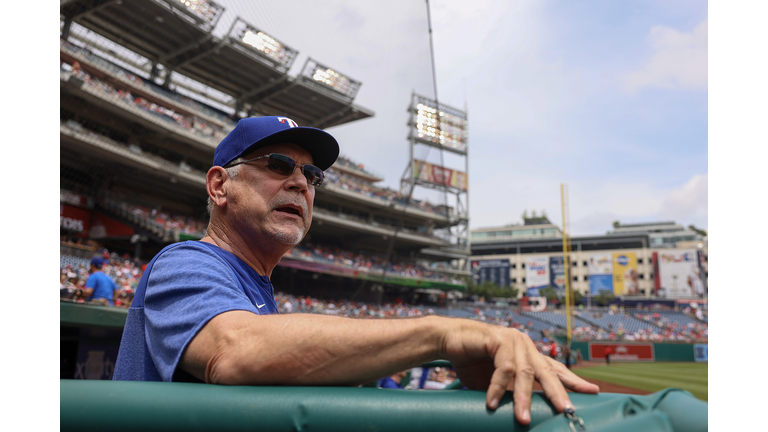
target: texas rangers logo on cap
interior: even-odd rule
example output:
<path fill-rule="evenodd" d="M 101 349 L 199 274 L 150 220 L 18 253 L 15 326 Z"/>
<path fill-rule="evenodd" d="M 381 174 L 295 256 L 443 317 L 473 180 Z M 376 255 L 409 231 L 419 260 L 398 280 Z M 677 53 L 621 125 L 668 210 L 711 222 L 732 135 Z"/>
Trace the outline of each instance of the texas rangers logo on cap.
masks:
<path fill-rule="evenodd" d="M 278 120 L 282 123 L 287 123 L 291 129 L 292 128 L 298 127 L 298 124 L 294 121 L 286 117 L 277 117 Z"/>

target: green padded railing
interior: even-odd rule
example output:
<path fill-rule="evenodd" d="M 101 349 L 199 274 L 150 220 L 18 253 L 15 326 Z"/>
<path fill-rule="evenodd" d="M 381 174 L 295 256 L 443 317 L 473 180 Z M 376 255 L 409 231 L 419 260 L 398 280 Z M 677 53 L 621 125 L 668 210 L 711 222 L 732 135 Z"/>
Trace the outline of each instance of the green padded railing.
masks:
<path fill-rule="evenodd" d="M 109 306 L 100 306 L 72 303 L 62 301 L 60 304 L 60 325 L 64 325 L 78 327 L 94 327 L 118 329 L 123 329 L 128 313 L 127 309 Z"/>
<path fill-rule="evenodd" d="M 535 432 L 570 431 L 569 420 L 556 412 L 542 394 L 534 392 L 531 412 L 532 422 L 530 426 L 522 426 L 514 420 L 512 394 L 508 392 L 495 412 L 485 409 L 485 392 L 464 390 L 440 390 L 418 391 L 346 387 L 273 387 L 229 386 L 183 383 L 60 380 L 60 430 L 65 431 L 93 431 L 97 430 L 141 432 L 160 431 L 388 431 L 493 432 L 531 431 Z M 707 431 L 707 404 L 680 390 L 666 390 L 651 395 L 643 396 L 604 393 L 599 395 L 569 394 L 579 417 L 583 420 L 585 430 L 590 432 L 612 430 L 631 431 Z"/>

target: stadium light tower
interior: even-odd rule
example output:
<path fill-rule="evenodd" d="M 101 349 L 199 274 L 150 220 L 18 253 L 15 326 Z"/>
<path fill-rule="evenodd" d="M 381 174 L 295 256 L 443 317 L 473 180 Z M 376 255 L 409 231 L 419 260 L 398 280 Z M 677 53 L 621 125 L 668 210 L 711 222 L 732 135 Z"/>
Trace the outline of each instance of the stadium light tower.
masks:
<path fill-rule="evenodd" d="M 470 248 L 468 224 L 469 218 L 468 207 L 468 124 L 466 112 L 413 93 L 409 110 L 410 115 L 409 126 L 410 156 L 408 165 L 401 179 L 401 193 L 407 197 L 416 186 L 437 190 L 453 196 L 454 207 L 446 201 L 445 214 L 451 221 L 451 225 L 447 230 L 447 239 L 453 245 L 452 249 L 465 253 L 469 257 Z M 464 171 L 448 168 L 414 158 L 414 151 L 417 146 L 426 146 L 451 152 L 464 158 Z"/>
<path fill-rule="evenodd" d="M 242 18 L 238 17 L 232 25 L 228 34 L 229 39 L 235 46 L 249 54 L 254 54 L 259 58 L 266 61 L 276 69 L 282 72 L 288 71 L 296 58 L 298 51 L 289 47 L 270 35 L 245 22 Z"/>

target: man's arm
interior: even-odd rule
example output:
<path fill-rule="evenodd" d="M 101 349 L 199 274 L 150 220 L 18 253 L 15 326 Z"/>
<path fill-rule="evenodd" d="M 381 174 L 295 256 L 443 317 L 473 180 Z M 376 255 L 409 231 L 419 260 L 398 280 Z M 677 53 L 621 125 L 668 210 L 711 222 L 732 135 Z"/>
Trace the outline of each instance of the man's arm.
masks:
<path fill-rule="evenodd" d="M 515 387 L 514 399 L 516 417 L 523 424 L 529 424 L 533 379 L 540 381 L 546 395 L 559 412 L 571 404 L 564 386 L 579 392 L 596 393 L 598 388 L 576 376 L 562 365 L 537 353 L 534 345 L 528 336 L 516 330 L 470 320 L 439 317 L 373 320 L 306 314 L 267 315 L 261 316 L 245 311 L 230 311 L 216 316 L 203 327 L 186 348 L 178 367 L 209 383 L 224 384 L 281 385 L 358 385 L 437 359 L 446 359 L 452 362 L 462 383 L 468 388 L 487 391 L 486 403 L 490 409 L 495 409 L 507 388 Z"/>

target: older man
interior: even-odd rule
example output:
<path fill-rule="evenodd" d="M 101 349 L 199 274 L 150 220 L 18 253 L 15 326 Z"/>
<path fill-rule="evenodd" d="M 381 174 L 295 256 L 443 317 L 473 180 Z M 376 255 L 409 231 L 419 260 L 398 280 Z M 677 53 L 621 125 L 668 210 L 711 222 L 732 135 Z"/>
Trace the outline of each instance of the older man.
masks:
<path fill-rule="evenodd" d="M 340 153 L 336 140 L 324 131 L 300 126 L 286 117 L 261 117 L 242 119 L 216 149 L 213 166 L 206 175 L 210 220 L 206 235 L 200 242 L 184 242 L 167 246 L 150 262 L 136 291 L 124 331 L 114 375 L 119 380 L 193 381 L 237 385 L 360 385 L 439 358 L 451 361 L 466 388 L 485 390 L 487 407 L 495 410 L 506 389 L 514 387 L 515 415 L 522 424 L 529 424 L 533 380 L 538 380 L 558 412 L 572 405 L 564 388 L 596 394 L 598 388 L 574 375 L 563 366 L 539 354 L 529 337 L 516 330 L 469 320 L 430 316 L 410 319 L 360 320 L 333 316 L 305 314 L 278 315 L 269 276 L 284 254 L 303 239 L 310 227 L 315 189 L 324 179 L 323 171 L 332 165 Z"/>

